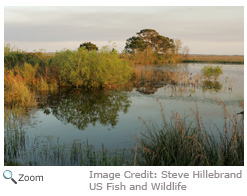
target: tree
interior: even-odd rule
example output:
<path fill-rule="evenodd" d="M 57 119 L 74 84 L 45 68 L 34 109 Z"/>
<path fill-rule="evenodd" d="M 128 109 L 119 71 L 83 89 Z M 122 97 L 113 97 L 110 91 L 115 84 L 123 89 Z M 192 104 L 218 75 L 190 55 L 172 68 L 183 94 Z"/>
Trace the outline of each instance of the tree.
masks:
<path fill-rule="evenodd" d="M 181 40 L 180 39 L 176 39 L 174 40 L 175 42 L 175 54 L 178 55 L 182 48 L 182 44 L 183 45 Z"/>
<path fill-rule="evenodd" d="M 82 44 L 80 44 L 80 48 L 84 47 L 86 49 L 89 51 L 95 50 L 98 51 L 98 47 L 94 44 L 90 42 L 86 42 Z"/>
<path fill-rule="evenodd" d="M 189 48 L 186 44 L 183 48 L 183 53 L 184 57 L 187 57 L 189 53 Z"/>
<path fill-rule="evenodd" d="M 142 38 L 137 36 L 134 36 L 128 39 L 127 40 L 125 48 L 128 53 L 137 53 L 139 51 L 144 51 L 147 46 L 143 39 Z"/>
<path fill-rule="evenodd" d="M 137 36 L 134 36 L 132 37 L 127 40 L 125 48 L 127 52 L 132 53 L 136 53 L 140 51 L 149 50 L 151 49 L 159 54 L 166 54 L 172 50 L 173 50 L 175 46 L 174 43 L 173 39 L 171 39 L 162 35 L 159 34 L 159 33 L 152 29 L 144 29 L 137 33 Z"/>

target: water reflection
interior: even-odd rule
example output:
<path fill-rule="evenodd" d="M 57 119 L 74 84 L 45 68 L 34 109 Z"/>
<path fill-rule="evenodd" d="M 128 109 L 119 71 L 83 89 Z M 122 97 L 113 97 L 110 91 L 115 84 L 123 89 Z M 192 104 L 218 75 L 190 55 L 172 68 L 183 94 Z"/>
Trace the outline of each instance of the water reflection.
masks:
<path fill-rule="evenodd" d="M 46 100 L 46 101 L 40 104 L 40 108 L 42 108 L 45 114 L 48 115 L 52 114 L 59 120 L 65 124 L 69 123 L 75 125 L 78 129 L 83 130 L 87 128 L 90 124 L 95 126 L 97 122 L 101 123 L 103 125 L 110 125 L 113 127 L 117 125 L 119 112 L 127 113 L 131 103 L 129 96 L 127 92 L 105 91 L 100 91 L 95 92 L 91 91 L 89 92 L 76 89 L 68 89 L 64 92 L 54 95 L 49 95 Z"/>
<path fill-rule="evenodd" d="M 147 67 L 145 66 L 141 66 L 139 65 L 134 68 L 133 79 L 133 83 L 136 90 L 137 91 L 143 94 L 152 94 L 156 93 L 159 88 L 167 86 L 172 88 L 176 88 L 176 86 L 183 87 L 189 87 L 193 86 L 194 88 L 200 86 L 201 75 L 197 73 L 194 75 L 186 70 L 186 66 L 185 65 L 185 69 L 178 69 L 178 66 L 174 65 L 171 69 L 171 67 L 163 67 L 163 69 L 160 68 L 162 67 L 152 66 Z"/>
<path fill-rule="evenodd" d="M 208 89 L 213 90 L 216 92 L 219 92 L 222 88 L 222 83 L 218 81 L 214 81 L 206 80 L 204 81 L 203 82 L 203 89 L 204 91 L 206 90 L 210 90 Z"/>

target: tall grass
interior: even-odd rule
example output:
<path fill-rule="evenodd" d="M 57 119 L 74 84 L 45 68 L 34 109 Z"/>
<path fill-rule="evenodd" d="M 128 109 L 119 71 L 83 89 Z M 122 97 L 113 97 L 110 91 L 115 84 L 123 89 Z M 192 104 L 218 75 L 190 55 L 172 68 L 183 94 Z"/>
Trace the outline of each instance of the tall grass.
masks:
<path fill-rule="evenodd" d="M 244 165 L 244 136 L 243 123 L 238 120 L 236 116 L 230 116 L 226 108 L 222 102 L 225 116 L 224 126 L 222 130 L 216 127 L 219 133 L 212 133 L 207 130 L 209 130 L 202 121 L 197 112 L 195 112 L 195 123 L 182 118 L 176 113 L 170 121 L 167 121 L 163 112 L 163 125 L 159 127 L 156 123 L 148 124 L 142 119 L 145 131 L 138 140 L 137 165 L 156 166 L 239 166 Z"/>
<path fill-rule="evenodd" d="M 28 121 L 29 119 L 24 116 L 25 112 L 24 108 L 18 108 L 14 107 L 10 110 L 6 108 L 4 108 L 4 142 L 4 160 L 6 163 L 17 164 L 18 166 L 18 157 L 22 155 L 22 152 L 26 150 L 25 149 L 27 144 L 27 140 L 25 132 L 23 128 L 22 129 L 23 123 L 24 121 Z"/>
<path fill-rule="evenodd" d="M 4 104 L 5 106 L 18 107 L 24 107 L 35 106 L 36 104 L 35 98 L 35 94 L 29 89 L 23 77 L 19 74 L 18 74 L 14 76 L 13 72 L 9 71 L 6 71 L 4 68 Z"/>
<path fill-rule="evenodd" d="M 137 91 L 141 92 L 145 94 L 150 94 L 154 93 L 157 89 L 166 85 L 173 85 L 173 87 L 179 86 L 180 88 L 189 87 L 195 87 L 200 85 L 201 79 L 201 75 L 199 74 L 195 74 L 192 78 L 191 76 L 188 72 L 174 71 L 170 71 L 157 69 L 153 66 L 151 65 L 147 66 L 141 65 L 136 65 L 133 70 L 133 74 L 132 81 L 137 90 Z"/>
<path fill-rule="evenodd" d="M 189 72 L 175 71 L 170 71 L 157 69 L 152 65 L 147 66 L 141 65 L 136 65 L 133 70 L 133 81 L 135 84 L 139 82 L 139 83 L 150 82 L 156 83 L 163 82 L 167 84 L 184 85 L 184 86 L 188 85 L 193 84 L 195 85 L 199 83 L 201 79 L 201 75 L 199 74 L 195 74 L 192 79 Z"/>
<path fill-rule="evenodd" d="M 203 63 L 225 63 L 240 64 L 244 64 L 244 56 L 240 56 L 236 55 L 237 56 L 221 55 L 188 55 L 187 59 L 183 59 L 182 62 L 186 62 Z"/>

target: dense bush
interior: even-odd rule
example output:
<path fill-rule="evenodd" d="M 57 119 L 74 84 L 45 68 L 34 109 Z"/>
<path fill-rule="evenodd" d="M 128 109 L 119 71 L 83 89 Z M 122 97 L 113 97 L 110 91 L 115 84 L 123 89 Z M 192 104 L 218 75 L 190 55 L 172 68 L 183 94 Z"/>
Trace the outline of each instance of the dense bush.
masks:
<path fill-rule="evenodd" d="M 84 48 L 80 48 L 76 51 L 67 50 L 60 52 L 56 53 L 53 59 L 52 64 L 57 66 L 59 70 L 59 79 L 61 83 L 61 86 L 70 86 L 92 88 L 113 88 L 124 84 L 130 80 L 132 71 L 127 61 L 122 61 L 119 57 L 117 51 L 111 51 L 106 47 L 98 52 L 95 50 L 89 51 Z"/>

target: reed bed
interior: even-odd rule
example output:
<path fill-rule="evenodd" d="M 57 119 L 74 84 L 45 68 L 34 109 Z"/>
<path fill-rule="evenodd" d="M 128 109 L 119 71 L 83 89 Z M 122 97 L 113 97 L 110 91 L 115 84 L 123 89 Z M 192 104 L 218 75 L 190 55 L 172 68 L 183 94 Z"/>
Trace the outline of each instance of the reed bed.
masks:
<path fill-rule="evenodd" d="M 199 83 L 202 78 L 201 74 L 196 74 L 192 77 L 190 73 L 181 71 L 171 71 L 155 69 L 155 66 L 151 65 L 147 66 L 143 65 L 136 65 L 133 70 L 133 80 L 135 84 L 147 82 L 158 83 L 162 82 L 166 84 L 184 85 L 188 85 L 192 84 L 195 85 Z"/>
<path fill-rule="evenodd" d="M 177 71 L 171 71 L 156 69 L 155 66 L 150 65 L 148 66 L 140 65 L 136 65 L 133 70 L 133 74 L 132 81 L 134 85 L 134 86 L 137 90 L 138 91 L 145 94 L 151 94 L 155 92 L 159 88 L 167 85 L 171 85 L 174 87 L 179 86 L 180 88 L 187 87 L 201 87 L 202 85 L 201 80 L 202 82 L 202 77 L 199 73 L 192 76 L 191 74 L 187 72 Z"/>
<path fill-rule="evenodd" d="M 6 164 L 7 162 L 11 165 L 16 164 L 18 165 L 18 157 L 21 156 L 22 152 L 25 151 L 26 144 L 27 140 L 25 132 L 23 128 L 23 121 L 27 121 L 31 120 L 26 116 L 25 117 L 25 112 L 24 108 L 20 108 L 13 107 L 11 110 L 4 107 L 4 160 Z"/>
<path fill-rule="evenodd" d="M 243 122 L 239 121 L 236 115 L 235 116 L 231 116 L 222 102 L 218 102 L 222 105 L 225 116 L 224 121 L 224 125 L 222 129 L 216 127 L 218 131 L 217 133 L 210 132 L 210 126 L 208 129 L 199 116 L 198 111 L 195 111 L 195 123 L 181 118 L 178 114 L 174 114 L 173 118 L 169 121 L 166 120 L 162 106 L 163 125 L 159 127 L 156 123 L 148 124 L 142 119 L 144 131 L 139 139 L 138 137 L 137 160 L 137 165 L 154 166 L 244 166 L 244 135 Z"/>
<path fill-rule="evenodd" d="M 5 71 L 4 69 L 4 88 L 5 92 L 4 97 L 4 105 L 20 107 L 25 106 L 27 107 L 36 105 L 35 97 L 34 93 L 30 91 L 30 90 L 26 84 L 22 76 L 18 74 L 15 76 L 13 76 L 13 73 L 9 71 Z"/>

